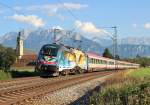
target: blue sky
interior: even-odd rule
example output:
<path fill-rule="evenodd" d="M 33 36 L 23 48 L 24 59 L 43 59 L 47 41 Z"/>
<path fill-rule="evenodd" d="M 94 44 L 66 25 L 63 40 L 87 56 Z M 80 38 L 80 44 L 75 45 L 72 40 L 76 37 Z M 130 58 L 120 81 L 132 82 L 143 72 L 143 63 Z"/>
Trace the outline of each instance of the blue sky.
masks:
<path fill-rule="evenodd" d="M 0 0 L 0 35 L 2 35 L 8 32 L 13 31 L 17 31 L 21 29 L 29 29 L 44 28 L 61 27 L 61 28 L 69 30 L 76 29 L 76 31 L 80 31 L 84 34 L 95 35 L 99 35 L 103 34 L 104 29 L 99 28 L 102 27 L 117 26 L 118 31 L 118 35 L 119 37 L 138 36 L 146 36 L 146 37 L 150 35 L 150 0 L 37 0 L 24 0 Z M 105 29 L 105 31 L 113 32 L 112 31 L 111 29 Z"/>

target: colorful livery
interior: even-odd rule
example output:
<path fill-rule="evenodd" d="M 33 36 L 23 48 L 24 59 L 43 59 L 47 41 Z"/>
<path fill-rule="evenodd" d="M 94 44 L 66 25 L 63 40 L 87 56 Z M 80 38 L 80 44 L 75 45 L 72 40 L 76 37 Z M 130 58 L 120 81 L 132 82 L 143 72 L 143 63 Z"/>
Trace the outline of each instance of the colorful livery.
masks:
<path fill-rule="evenodd" d="M 139 66 L 139 64 L 129 63 L 130 62 L 120 61 L 103 57 L 100 56 L 93 53 L 86 53 L 78 49 L 71 47 L 57 44 L 53 43 L 55 44 L 47 44 L 42 47 L 39 53 L 35 69 L 38 71 L 40 71 L 41 76 L 57 76 L 60 74 L 66 75 L 68 73 L 80 73 L 85 72 L 92 71 L 96 69 L 98 70 L 113 69 L 121 69 L 134 68 L 138 68 Z"/>

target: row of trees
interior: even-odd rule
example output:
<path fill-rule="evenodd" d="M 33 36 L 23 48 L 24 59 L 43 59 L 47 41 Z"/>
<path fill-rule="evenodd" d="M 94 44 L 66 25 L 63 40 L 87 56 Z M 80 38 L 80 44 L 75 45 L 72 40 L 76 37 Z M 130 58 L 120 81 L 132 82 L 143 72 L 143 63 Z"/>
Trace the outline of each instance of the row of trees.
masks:
<path fill-rule="evenodd" d="M 141 67 L 150 67 L 150 58 L 146 57 L 135 57 L 137 58 L 133 58 L 123 59 L 129 62 L 137 63 L 140 64 Z"/>
<path fill-rule="evenodd" d="M 16 54 L 15 50 L 11 48 L 7 48 L 1 45 L 0 46 L 0 69 L 3 70 L 8 70 L 12 64 L 16 61 Z"/>

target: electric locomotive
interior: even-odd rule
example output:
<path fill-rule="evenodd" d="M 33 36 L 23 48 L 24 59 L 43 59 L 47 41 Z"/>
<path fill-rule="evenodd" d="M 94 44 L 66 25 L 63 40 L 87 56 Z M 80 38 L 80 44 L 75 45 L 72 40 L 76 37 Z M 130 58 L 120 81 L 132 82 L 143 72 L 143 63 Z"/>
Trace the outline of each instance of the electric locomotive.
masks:
<path fill-rule="evenodd" d="M 79 73 L 85 71 L 83 70 L 87 70 L 87 58 L 86 54 L 82 51 L 75 48 L 69 47 L 70 46 L 59 45 L 55 43 L 51 44 L 47 44 L 42 47 L 38 55 L 38 59 L 37 60 L 35 69 L 38 71 L 40 71 L 41 76 L 58 76 L 60 74 L 66 75 L 68 73 Z"/>

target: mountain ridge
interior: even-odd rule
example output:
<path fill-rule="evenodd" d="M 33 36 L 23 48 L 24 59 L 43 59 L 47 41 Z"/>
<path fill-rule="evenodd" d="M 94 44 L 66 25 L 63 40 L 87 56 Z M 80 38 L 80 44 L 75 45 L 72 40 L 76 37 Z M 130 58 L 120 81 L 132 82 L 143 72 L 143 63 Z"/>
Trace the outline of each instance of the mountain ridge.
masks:
<path fill-rule="evenodd" d="M 119 56 L 124 58 L 129 57 L 136 57 L 137 54 L 141 56 L 150 56 L 150 38 L 136 37 L 126 37 L 128 38 L 119 39 L 118 44 L 118 52 Z M 86 37 L 80 35 L 81 41 L 77 41 L 73 39 L 76 37 L 75 34 L 69 34 L 69 36 L 65 36 L 64 34 L 57 34 L 57 37 L 61 39 L 59 42 L 73 47 L 82 47 L 79 49 L 82 49 L 84 51 L 92 51 L 96 53 L 98 53 L 102 55 L 104 48 L 108 47 L 112 53 L 113 50 L 111 44 L 112 46 L 112 41 L 109 39 L 98 38 L 96 41 L 91 39 L 87 39 Z M 49 43 L 53 43 L 54 32 L 53 29 L 38 29 L 36 30 L 23 30 L 24 35 L 23 33 L 22 37 L 24 40 L 24 48 L 28 49 L 32 49 L 37 52 L 38 52 L 42 45 Z M 9 32 L 4 35 L 0 37 L 0 44 L 2 44 L 8 47 L 16 47 L 16 40 L 18 33 L 19 32 Z"/>

